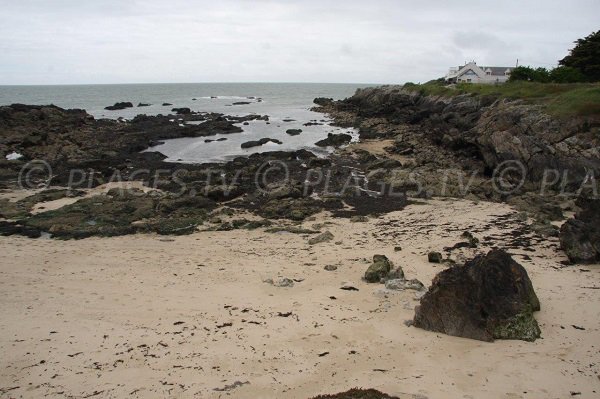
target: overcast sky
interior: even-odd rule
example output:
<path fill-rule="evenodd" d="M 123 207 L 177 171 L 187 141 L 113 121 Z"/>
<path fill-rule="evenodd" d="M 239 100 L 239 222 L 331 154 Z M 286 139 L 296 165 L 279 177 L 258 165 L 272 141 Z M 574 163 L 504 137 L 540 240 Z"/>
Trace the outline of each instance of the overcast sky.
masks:
<path fill-rule="evenodd" d="M 0 84 L 58 84 L 160 82 L 324 82 L 383 83 L 422 82 L 445 75 L 448 67 L 473 59 L 481 65 L 513 66 L 518 58 L 521 64 L 550 67 L 566 54 L 573 41 L 599 29 L 600 0 L 545 1 L 507 0 L 488 1 L 366 0 L 214 0 L 208 1 L 160 0 L 106 0 L 0 0 Z"/>

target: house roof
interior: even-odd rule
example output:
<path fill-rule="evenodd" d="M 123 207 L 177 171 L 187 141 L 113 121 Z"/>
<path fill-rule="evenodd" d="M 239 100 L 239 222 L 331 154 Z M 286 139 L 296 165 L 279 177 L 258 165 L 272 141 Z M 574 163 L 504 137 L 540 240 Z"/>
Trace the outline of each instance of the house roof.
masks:
<path fill-rule="evenodd" d="M 480 68 L 486 71 L 489 69 L 491 70 L 491 75 L 494 76 L 504 76 L 506 70 L 512 71 L 515 68 L 511 67 L 497 67 L 481 66 Z"/>

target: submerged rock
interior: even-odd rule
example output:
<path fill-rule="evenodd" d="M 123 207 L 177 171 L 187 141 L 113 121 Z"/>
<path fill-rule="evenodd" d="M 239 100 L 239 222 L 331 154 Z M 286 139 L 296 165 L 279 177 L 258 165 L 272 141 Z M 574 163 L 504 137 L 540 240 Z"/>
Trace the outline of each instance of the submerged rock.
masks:
<path fill-rule="evenodd" d="M 532 341 L 540 337 L 541 331 L 533 315 L 534 311 L 540 310 L 540 304 L 526 270 L 511 258 L 509 254 L 502 250 L 492 250 L 486 255 L 480 255 L 462 266 L 457 266 L 443 271 L 435 277 L 429 290 L 422 298 L 419 306 L 415 309 L 414 326 L 427 330 L 444 333 L 450 335 L 491 342 L 495 339 L 516 339 Z"/>
<path fill-rule="evenodd" d="M 241 144 L 241 148 L 245 149 L 248 148 L 259 146 L 261 146 L 270 142 L 272 142 L 276 144 L 283 144 L 280 140 L 268 138 L 261 138 L 260 140 L 252 141 L 245 142 Z"/>
<path fill-rule="evenodd" d="M 364 278 L 367 282 L 372 283 L 377 283 L 381 282 L 381 280 L 386 278 L 392 269 L 393 265 L 386 256 L 382 255 L 373 255 L 373 263 L 369 267 L 365 273 Z"/>
<path fill-rule="evenodd" d="M 286 132 L 287 134 L 291 136 L 295 136 L 301 134 L 302 132 L 302 130 L 300 129 L 288 129 Z"/>

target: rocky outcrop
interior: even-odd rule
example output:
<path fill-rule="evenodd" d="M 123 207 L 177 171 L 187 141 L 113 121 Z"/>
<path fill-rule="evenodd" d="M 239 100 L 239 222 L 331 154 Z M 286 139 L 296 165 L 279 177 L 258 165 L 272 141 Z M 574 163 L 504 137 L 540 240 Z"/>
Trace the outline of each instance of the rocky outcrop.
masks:
<path fill-rule="evenodd" d="M 533 341 L 540 337 L 541 332 L 533 315 L 534 311 L 540 310 L 540 304 L 526 270 L 502 250 L 493 250 L 486 255 L 480 255 L 462 266 L 456 266 L 441 272 L 435 277 L 429 290 L 422 298 L 419 305 L 416 309 L 413 324 L 417 327 L 450 335 L 485 341 L 497 339 L 515 339 Z"/>
<path fill-rule="evenodd" d="M 115 105 L 105 107 L 104 109 L 107 110 L 122 110 L 128 108 L 132 108 L 133 106 L 134 105 L 130 102 L 118 102 L 114 104 Z"/>
<path fill-rule="evenodd" d="M 302 133 L 302 130 L 300 129 L 289 129 L 285 132 L 289 135 L 292 136 L 296 136 Z"/>
<path fill-rule="evenodd" d="M 572 263 L 595 263 L 600 261 L 600 199 L 595 199 L 579 198 L 577 204 L 582 210 L 562 225 L 559 236 L 562 249 L 563 249 Z"/>
<path fill-rule="evenodd" d="M 488 175 L 505 161 L 518 161 L 525 167 L 525 177 L 528 182 L 540 182 L 544 177 L 544 170 L 557 171 L 545 179 L 552 181 L 556 178 L 555 186 L 564 185 L 568 188 L 575 188 L 583 182 L 589 173 L 600 175 L 600 116 L 564 120 L 547 115 L 541 106 L 528 104 L 522 101 L 499 99 L 493 96 L 477 96 L 466 94 L 445 97 L 426 95 L 398 86 L 384 86 L 357 90 L 354 96 L 342 101 L 332 102 L 318 100 L 319 106 L 314 110 L 330 113 L 339 125 L 351 125 L 359 128 L 361 138 L 396 138 L 397 142 L 394 152 L 406 154 L 418 153 L 429 162 L 435 161 L 435 157 L 425 153 L 430 144 L 441 160 L 453 157 L 470 169 Z M 521 178 L 508 174 L 506 178 Z M 419 127 L 414 131 L 411 126 Z"/>
<path fill-rule="evenodd" d="M 348 144 L 353 140 L 351 135 L 343 133 L 339 134 L 335 134 L 329 133 L 326 139 L 320 140 L 314 144 L 321 147 L 333 146 L 331 147 L 337 147 Z"/>

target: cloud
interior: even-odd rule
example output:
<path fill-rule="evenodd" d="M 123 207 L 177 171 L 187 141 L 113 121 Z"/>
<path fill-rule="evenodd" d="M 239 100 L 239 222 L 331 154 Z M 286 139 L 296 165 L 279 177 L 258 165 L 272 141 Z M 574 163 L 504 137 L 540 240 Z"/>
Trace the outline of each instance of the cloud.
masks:
<path fill-rule="evenodd" d="M 88 2 L 67 0 L 14 2 L 2 0 L 0 19 L 1 50 L 0 69 L 0 84 L 122 83 L 133 82 L 282 81 L 393 83 L 408 81 L 424 81 L 442 76 L 449 67 L 473 58 L 482 64 L 512 65 L 517 58 L 535 65 L 547 66 L 563 57 L 574 41 L 597 29 L 596 15 L 600 14 L 600 4 L 596 1 L 571 1 L 567 8 L 562 1 L 505 1 L 489 7 L 488 3 L 471 0 L 449 2 L 439 0 L 424 2 L 385 0 L 360 1 L 306 0 L 275 1 L 271 0 L 169 1 L 108 1 Z"/>

